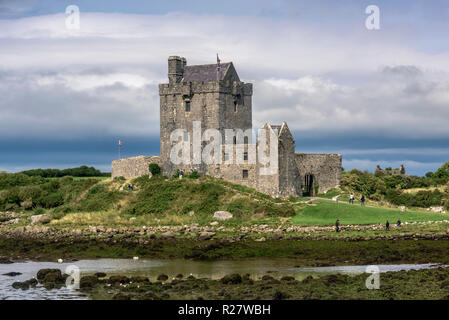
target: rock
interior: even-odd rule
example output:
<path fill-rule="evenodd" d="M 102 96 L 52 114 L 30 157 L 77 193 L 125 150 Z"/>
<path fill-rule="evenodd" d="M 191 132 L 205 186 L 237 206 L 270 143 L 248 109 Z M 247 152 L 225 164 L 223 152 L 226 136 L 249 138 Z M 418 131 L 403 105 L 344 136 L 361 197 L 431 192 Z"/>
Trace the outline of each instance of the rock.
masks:
<path fill-rule="evenodd" d="M 440 206 L 432 206 L 428 209 L 432 212 L 437 213 L 444 213 L 444 207 Z"/>
<path fill-rule="evenodd" d="M 187 214 L 191 217 L 194 216 L 195 212 L 194 214 L 194 211 L 191 211 Z"/>
<path fill-rule="evenodd" d="M 62 278 L 62 274 L 60 269 L 42 269 L 40 270 L 39 270 L 36 277 L 40 282 L 47 281 L 48 281 L 51 279 L 55 279 Z M 48 280 L 45 280 L 47 276 L 49 276 Z"/>
<path fill-rule="evenodd" d="M 94 276 L 85 276 L 80 278 L 80 288 L 83 289 L 93 288 L 99 281 L 98 282 L 98 277 Z"/>
<path fill-rule="evenodd" d="M 172 231 L 168 231 L 166 232 L 161 234 L 161 239 L 167 240 L 170 239 L 174 239 L 175 237 L 175 233 L 171 232 Z"/>
<path fill-rule="evenodd" d="M 12 219 L 5 222 L 2 224 L 18 224 L 19 222 L 19 218 L 14 218 L 16 219 Z"/>
<path fill-rule="evenodd" d="M 28 287 L 30 287 L 28 283 L 24 282 L 14 282 L 12 285 L 13 288 L 15 289 L 19 289 L 26 290 L 30 288 Z"/>
<path fill-rule="evenodd" d="M 231 274 L 223 277 L 220 281 L 224 284 L 238 284 L 242 282 L 242 278 L 240 274 Z"/>
<path fill-rule="evenodd" d="M 16 276 L 23 274 L 19 272 L 10 272 L 8 273 L 3 274 L 1 275 L 13 277 Z"/>
<path fill-rule="evenodd" d="M 281 281 L 294 281 L 295 279 L 294 277 L 290 276 L 283 276 L 281 279 Z"/>
<path fill-rule="evenodd" d="M 216 221 L 210 223 L 211 226 L 215 226 L 218 225 L 218 222 Z"/>
<path fill-rule="evenodd" d="M 118 293 L 114 295 L 112 299 L 115 300 L 131 300 L 131 299 L 130 295 L 123 293 Z"/>
<path fill-rule="evenodd" d="M 282 232 L 278 231 L 277 231 L 273 233 L 273 238 L 274 240 L 278 240 L 282 238 L 283 237 Z"/>
<path fill-rule="evenodd" d="M 176 277 L 176 279 L 181 280 L 183 277 L 183 275 L 181 274 L 177 274 Z"/>
<path fill-rule="evenodd" d="M 338 202 L 338 199 L 340 195 L 339 195 L 332 197 L 332 201 Z"/>
<path fill-rule="evenodd" d="M 226 220 L 230 219 L 234 216 L 229 212 L 225 211 L 218 211 L 214 212 L 213 218 L 219 220 L 223 221 Z"/>
<path fill-rule="evenodd" d="M 0 264 L 11 264 L 14 262 L 12 261 L 8 258 L 4 257 L 0 257 Z"/>
<path fill-rule="evenodd" d="M 201 232 L 199 236 L 199 240 L 203 241 L 208 240 L 210 240 L 214 235 L 215 237 L 215 233 L 213 232 Z"/>
<path fill-rule="evenodd" d="M 401 212 L 406 212 L 406 207 L 405 206 L 401 206 L 399 207 Z"/>
<path fill-rule="evenodd" d="M 275 300 L 282 300 L 287 299 L 291 296 L 278 290 L 274 293 L 273 298 Z"/>
<path fill-rule="evenodd" d="M 103 272 L 98 272 L 94 274 L 97 278 L 101 278 L 106 277 L 107 274 Z"/>
<path fill-rule="evenodd" d="M 168 280 L 168 276 L 165 274 L 160 274 L 157 278 L 158 281 L 164 281 Z"/>
<path fill-rule="evenodd" d="M 50 222 L 51 221 L 51 217 L 49 215 L 45 214 L 41 214 L 39 215 L 35 215 L 31 216 L 31 224 L 39 224 L 37 223 L 45 224 Z"/>
<path fill-rule="evenodd" d="M 133 283 L 148 283 L 150 282 L 149 278 L 142 276 L 134 276 L 130 278 L 130 281 Z"/>
<path fill-rule="evenodd" d="M 260 238 L 253 240 L 257 242 L 262 242 L 266 241 L 266 238 L 264 237 L 262 237 Z"/>
<path fill-rule="evenodd" d="M 117 275 L 115 276 L 110 276 L 109 280 L 108 278 L 108 282 L 109 284 L 122 283 L 120 284 L 128 283 L 130 282 L 129 278 L 125 276 Z"/>
<path fill-rule="evenodd" d="M 261 280 L 264 281 L 270 281 L 275 280 L 272 276 L 266 275 L 264 275 Z"/>
<path fill-rule="evenodd" d="M 309 200 L 305 203 L 308 204 L 313 204 L 314 203 L 313 200 Z"/>

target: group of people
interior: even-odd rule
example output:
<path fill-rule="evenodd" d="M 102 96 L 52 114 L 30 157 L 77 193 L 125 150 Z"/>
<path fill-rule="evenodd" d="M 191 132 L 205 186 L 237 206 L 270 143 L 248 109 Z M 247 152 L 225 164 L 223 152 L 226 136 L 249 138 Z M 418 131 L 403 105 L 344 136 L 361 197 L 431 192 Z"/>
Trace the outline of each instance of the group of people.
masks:
<path fill-rule="evenodd" d="M 339 219 L 337 219 L 335 224 L 335 228 L 336 232 L 339 232 L 340 230 L 340 224 Z M 389 231 L 390 229 L 390 224 L 388 220 L 387 219 L 385 226 L 386 230 Z M 398 228 L 401 227 L 401 221 L 399 218 L 396 223 L 396 225 Z"/>
<path fill-rule="evenodd" d="M 349 198 L 349 202 L 350 204 L 354 204 L 354 200 L 355 200 L 354 194 L 351 193 L 350 197 Z M 365 206 L 365 197 L 366 196 L 362 195 L 360 200 L 361 202 L 361 206 Z"/>

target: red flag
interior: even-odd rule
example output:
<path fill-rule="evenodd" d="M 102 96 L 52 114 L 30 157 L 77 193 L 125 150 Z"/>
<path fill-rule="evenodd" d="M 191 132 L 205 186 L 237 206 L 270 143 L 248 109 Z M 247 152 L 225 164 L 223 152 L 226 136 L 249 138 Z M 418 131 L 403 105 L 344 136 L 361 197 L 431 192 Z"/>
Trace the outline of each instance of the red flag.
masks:
<path fill-rule="evenodd" d="M 121 140 L 119 138 L 118 142 L 118 146 L 122 146 L 122 144 L 123 144 Z"/>

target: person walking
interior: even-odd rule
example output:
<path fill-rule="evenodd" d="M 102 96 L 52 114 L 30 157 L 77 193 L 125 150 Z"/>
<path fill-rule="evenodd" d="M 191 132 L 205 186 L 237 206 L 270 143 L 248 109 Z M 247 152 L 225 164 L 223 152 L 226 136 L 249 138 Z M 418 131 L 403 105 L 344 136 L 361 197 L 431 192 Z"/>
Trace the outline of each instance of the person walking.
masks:
<path fill-rule="evenodd" d="M 388 219 L 386 222 L 386 230 L 389 231 L 389 229 L 390 225 Z"/>
<path fill-rule="evenodd" d="M 128 186 L 130 191 L 133 191 L 133 185 L 131 182 Z"/>
<path fill-rule="evenodd" d="M 365 206 L 365 198 L 363 194 L 361 197 L 361 206 Z"/>
<path fill-rule="evenodd" d="M 183 171 L 181 171 L 183 170 L 179 171 L 179 180 L 181 180 L 183 175 Z"/>
<path fill-rule="evenodd" d="M 339 232 L 339 221 L 337 218 L 335 225 L 336 232 Z"/>
<path fill-rule="evenodd" d="M 399 218 L 396 225 L 398 226 L 396 227 L 401 227 L 401 222 Z"/>

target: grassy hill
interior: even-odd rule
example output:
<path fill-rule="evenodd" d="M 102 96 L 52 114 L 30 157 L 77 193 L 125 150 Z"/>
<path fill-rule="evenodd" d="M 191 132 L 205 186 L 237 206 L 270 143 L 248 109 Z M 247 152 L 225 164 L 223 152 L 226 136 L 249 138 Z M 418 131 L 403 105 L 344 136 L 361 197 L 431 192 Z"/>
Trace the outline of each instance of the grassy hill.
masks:
<path fill-rule="evenodd" d="M 131 180 L 104 178 L 74 178 L 70 177 L 56 178 L 31 177 L 20 173 L 0 175 L 0 211 L 9 211 L 24 212 L 24 215 L 47 213 L 53 217 L 52 226 L 93 225 L 133 225 L 137 226 L 152 225 L 189 225 L 193 223 L 207 225 L 214 221 L 213 212 L 220 210 L 230 211 L 235 218 L 220 224 L 228 227 L 256 224 L 292 224 L 304 226 L 316 226 L 333 225 L 337 217 L 342 224 L 367 224 L 384 223 L 388 219 L 392 225 L 400 218 L 402 222 L 429 221 L 444 220 L 449 218 L 449 214 L 430 213 L 423 210 L 410 210 L 401 213 L 398 209 L 379 207 L 361 207 L 357 205 L 350 205 L 341 201 L 337 203 L 328 199 L 315 200 L 313 204 L 306 204 L 304 199 L 297 198 L 283 199 L 274 199 L 253 189 L 210 177 L 188 178 L 180 179 L 157 176 L 150 179 L 146 176 Z M 134 186 L 134 191 L 128 190 L 127 185 L 132 182 Z M 338 189 L 326 195 L 339 194 Z"/>

